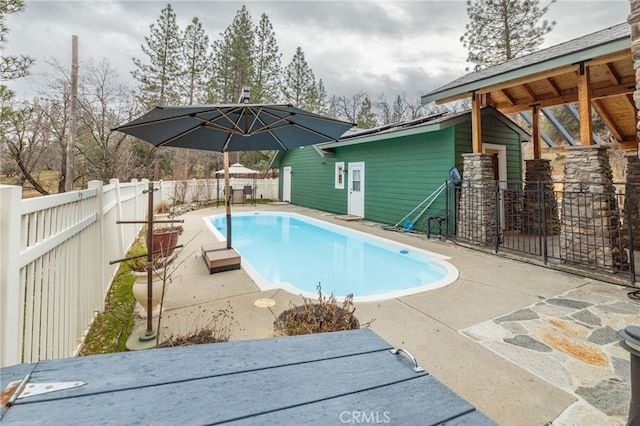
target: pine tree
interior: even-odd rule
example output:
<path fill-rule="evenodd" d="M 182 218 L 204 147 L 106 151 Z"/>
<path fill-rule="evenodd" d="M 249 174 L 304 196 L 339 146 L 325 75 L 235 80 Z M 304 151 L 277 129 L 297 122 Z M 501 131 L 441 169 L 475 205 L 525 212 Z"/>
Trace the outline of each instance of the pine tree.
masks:
<path fill-rule="evenodd" d="M 203 29 L 202 24 L 196 16 L 181 35 L 181 59 L 180 63 L 182 67 L 180 74 L 179 83 L 184 103 L 190 105 L 206 102 L 206 86 L 210 79 L 210 73 L 212 60 L 212 56 L 209 50 L 209 38 Z"/>
<path fill-rule="evenodd" d="M 479 70 L 535 51 L 543 43 L 543 37 L 553 29 L 555 22 L 539 21 L 547 13 L 549 6 L 556 0 L 551 0 L 547 6 L 540 8 L 538 0 L 467 0 L 467 14 L 470 20 L 465 27 L 465 33 L 460 39 L 464 47 L 469 49 L 467 62 L 474 64 L 474 69 Z"/>
<path fill-rule="evenodd" d="M 216 103 L 234 103 L 238 101 L 243 86 L 251 86 L 255 75 L 255 35 L 256 31 L 252 23 L 251 18 L 245 6 L 243 7 L 238 11 L 231 25 L 221 35 L 223 39 L 215 41 L 213 45 L 214 55 L 213 75 L 210 83 L 208 101 Z"/>
<path fill-rule="evenodd" d="M 142 50 L 147 56 L 150 63 L 143 63 L 140 59 L 132 58 L 137 69 L 132 72 L 132 76 L 140 83 L 140 96 L 142 104 L 148 108 L 157 105 L 175 104 L 179 101 L 179 97 L 175 89 L 180 70 L 180 56 L 181 52 L 179 27 L 176 22 L 176 16 L 170 4 L 162 10 L 157 23 L 150 25 L 150 35 L 145 38 L 145 44 L 141 45 Z"/>
<path fill-rule="evenodd" d="M 296 51 L 291 61 L 286 67 L 284 71 L 284 79 L 282 91 L 285 101 L 301 108 L 313 111 L 317 104 L 317 89 L 315 75 L 307 63 L 301 47 L 297 47 Z"/>
<path fill-rule="evenodd" d="M 370 100 L 367 95 L 363 101 L 361 105 L 360 109 L 358 113 L 356 122 L 358 128 L 367 129 L 373 128 L 377 126 L 377 118 L 375 114 L 372 110 L 372 105 Z"/>
<path fill-rule="evenodd" d="M 398 95 L 392 107 L 391 116 L 391 123 L 398 123 L 403 121 L 405 114 L 405 103 L 401 96 Z"/>
<path fill-rule="evenodd" d="M 281 63 L 281 58 L 272 25 L 266 14 L 262 13 L 256 32 L 255 61 L 255 78 L 251 85 L 251 101 L 258 103 L 276 103 L 280 95 Z"/>
<path fill-rule="evenodd" d="M 34 61 L 34 59 L 26 55 L 12 55 L 10 56 L 0 56 L 0 80 L 11 80 L 28 75 L 29 68 Z M 0 2 L 0 50 L 3 49 L 7 42 L 7 35 L 9 31 L 6 21 L 7 15 L 21 11 L 24 7 L 24 2 L 21 0 L 4 0 Z"/>
<path fill-rule="evenodd" d="M 391 123 L 391 109 L 384 93 L 381 93 L 378 98 L 377 102 L 376 107 L 379 112 L 378 117 L 381 125 L 387 125 Z"/>
<path fill-rule="evenodd" d="M 316 104 L 314 110 L 316 112 L 323 115 L 327 115 L 331 112 L 329 110 L 328 99 L 328 95 L 322 79 L 319 79 L 316 89 Z"/>

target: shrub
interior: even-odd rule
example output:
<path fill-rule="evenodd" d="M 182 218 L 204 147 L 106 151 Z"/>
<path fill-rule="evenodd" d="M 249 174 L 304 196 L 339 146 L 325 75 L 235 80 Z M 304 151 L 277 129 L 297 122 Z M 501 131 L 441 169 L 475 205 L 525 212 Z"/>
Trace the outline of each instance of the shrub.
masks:
<path fill-rule="evenodd" d="M 353 294 L 347 295 L 340 307 L 333 293 L 327 298 L 322 292 L 320 283 L 317 288 L 318 290 L 318 301 L 315 302 L 308 298 L 303 298 L 303 305 L 295 306 L 291 303 L 291 308 L 283 312 L 274 323 L 274 329 L 278 334 L 291 336 L 296 335 L 349 330 L 359 328 L 360 324 L 354 313 L 356 309 L 353 303 Z M 367 326 L 373 321 L 370 321 L 363 326 Z"/>
<path fill-rule="evenodd" d="M 219 310 L 216 314 L 210 315 L 206 309 L 199 307 L 201 309 L 193 323 L 188 327 L 188 331 L 179 333 L 166 342 L 157 347 L 169 347 L 221 342 L 228 342 L 232 333 L 239 324 L 234 318 L 233 307 L 228 303 L 227 308 Z"/>

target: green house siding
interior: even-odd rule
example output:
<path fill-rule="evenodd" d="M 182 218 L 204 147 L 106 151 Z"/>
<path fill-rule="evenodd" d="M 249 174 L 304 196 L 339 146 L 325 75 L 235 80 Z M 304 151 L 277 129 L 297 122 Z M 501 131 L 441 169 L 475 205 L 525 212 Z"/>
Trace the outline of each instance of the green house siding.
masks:
<path fill-rule="evenodd" d="M 344 189 L 335 189 L 335 162 L 343 162 L 347 170 L 350 163 L 364 163 L 364 218 L 377 222 L 402 226 L 404 217 L 409 215 L 406 220 L 414 222 L 414 229 L 422 230 L 427 216 L 446 214 L 446 195 L 444 190 L 424 212 L 425 200 L 433 194 L 448 180 L 450 169 L 455 165 L 462 169 L 462 154 L 471 152 L 471 122 L 467 119 L 436 130 L 432 127 L 425 131 L 396 136 L 391 131 L 386 139 L 370 140 L 363 138 L 363 142 L 335 147 L 330 155 L 322 155 L 312 147 L 283 152 L 278 157 L 280 170 L 288 166 L 292 167 L 291 184 L 291 203 L 338 214 L 348 214 L 349 181 L 346 174 Z M 483 138 L 485 142 L 506 146 L 508 180 L 521 180 L 521 136 L 497 117 L 483 115 Z M 450 218 L 448 231 L 453 231 L 454 219 Z M 280 179 L 280 192 L 283 187 Z"/>
<path fill-rule="evenodd" d="M 346 214 L 348 207 L 348 183 L 345 175 L 345 189 L 334 189 L 335 162 L 344 162 L 347 169 L 350 162 L 365 162 L 365 218 L 382 223 L 395 224 L 435 191 L 447 180 L 449 170 L 454 164 L 453 127 L 443 130 L 374 142 L 335 148 L 335 157 L 322 156 L 314 149 L 310 147 L 289 151 L 283 154 L 280 160 L 280 168 L 292 166 L 291 187 L 291 203 L 340 214 Z M 422 217 L 432 214 L 442 214 L 445 208 L 443 192 L 425 213 Z M 422 208 L 411 216 L 411 220 Z M 421 221 L 415 225 L 422 226 Z"/>
<path fill-rule="evenodd" d="M 360 161 L 365 163 L 365 218 L 381 223 L 396 224 L 447 180 L 449 170 L 453 165 L 454 147 L 451 128 L 440 131 L 420 134 L 357 145 L 353 145 L 336 149 L 336 156 L 347 163 Z M 441 213 L 444 208 L 444 193 L 425 213 L 425 215 Z"/>
<path fill-rule="evenodd" d="M 291 203 L 293 204 L 340 214 L 346 214 L 347 198 L 347 193 L 345 189 L 335 189 L 334 177 L 335 169 L 335 163 L 343 160 L 328 156 L 322 157 L 319 152 L 312 147 L 304 147 L 283 153 L 280 162 L 280 176 L 283 176 L 283 168 L 288 166 L 292 167 L 291 184 Z M 282 194 L 282 179 L 279 179 L 279 193 Z"/>
<path fill-rule="evenodd" d="M 483 143 L 486 143 L 506 146 L 507 174 L 507 180 L 522 180 L 522 164 L 521 159 L 522 152 L 521 148 L 522 140 L 519 134 L 511 129 L 499 120 L 492 116 L 483 116 L 482 121 L 482 137 Z M 456 140 L 456 164 L 462 171 L 462 154 L 472 152 L 471 135 L 471 122 L 466 122 L 456 126 L 455 138 Z"/>

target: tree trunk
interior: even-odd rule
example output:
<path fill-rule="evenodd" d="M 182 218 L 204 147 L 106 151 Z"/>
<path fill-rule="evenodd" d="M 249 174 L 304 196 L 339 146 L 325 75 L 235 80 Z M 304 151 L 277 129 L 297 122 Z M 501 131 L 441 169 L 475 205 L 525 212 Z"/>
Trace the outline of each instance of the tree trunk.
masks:
<path fill-rule="evenodd" d="M 49 192 L 44 189 L 33 177 L 27 170 L 23 163 L 20 159 L 17 159 L 17 162 L 18 166 L 22 172 L 24 177 L 34 188 L 38 192 L 43 195 L 50 195 Z"/>

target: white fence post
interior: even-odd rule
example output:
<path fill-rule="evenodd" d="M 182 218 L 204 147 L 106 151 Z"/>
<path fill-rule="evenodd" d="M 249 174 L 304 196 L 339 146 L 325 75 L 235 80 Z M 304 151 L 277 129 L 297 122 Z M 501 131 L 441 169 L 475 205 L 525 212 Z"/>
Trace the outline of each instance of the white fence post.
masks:
<path fill-rule="evenodd" d="M 136 193 L 137 211 L 137 215 L 136 220 L 146 220 L 146 213 L 148 210 L 147 195 L 143 192 L 148 189 L 149 185 L 149 179 L 142 179 L 140 183 L 138 184 Z"/>
<path fill-rule="evenodd" d="M 104 251 L 105 241 L 104 207 L 103 196 L 103 182 L 99 180 L 93 180 L 88 182 L 88 189 L 96 189 L 96 197 L 94 207 L 95 211 L 97 214 L 97 221 L 96 225 L 98 228 L 97 232 L 98 236 L 98 241 L 92 241 L 91 244 L 93 246 L 92 251 L 97 253 L 99 273 L 102 288 L 102 292 L 104 296 L 100 306 L 100 312 L 104 311 L 104 304 L 111 279 L 106 273 L 105 260 L 105 249 Z"/>
<path fill-rule="evenodd" d="M 116 202 L 117 220 L 119 221 L 124 220 L 122 216 L 122 202 L 120 188 L 120 184 L 119 179 L 115 178 L 109 179 L 109 183 L 114 185 L 115 194 Z M 127 248 L 127 244 L 124 240 L 124 232 L 123 228 L 119 226 L 118 229 L 119 242 L 121 251 L 125 252 Z"/>
<path fill-rule="evenodd" d="M 23 329 L 23 301 L 21 296 L 22 288 L 19 279 L 19 267 L 21 206 L 22 188 L 17 186 L 0 185 L 0 343 L 0 367 L 21 363 L 21 353 Z"/>

